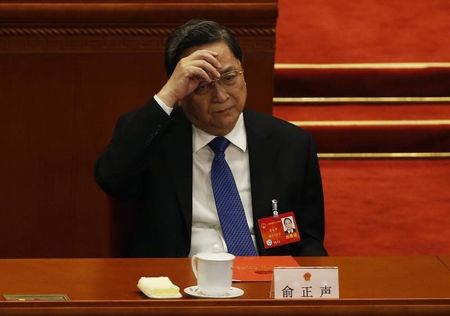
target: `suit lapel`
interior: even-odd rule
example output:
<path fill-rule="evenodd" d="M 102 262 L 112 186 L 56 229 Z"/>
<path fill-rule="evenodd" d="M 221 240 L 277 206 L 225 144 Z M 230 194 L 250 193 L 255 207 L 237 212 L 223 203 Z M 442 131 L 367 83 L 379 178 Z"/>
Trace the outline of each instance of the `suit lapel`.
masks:
<path fill-rule="evenodd" d="M 175 185 L 175 189 L 189 237 L 191 233 L 192 219 L 192 129 L 191 124 L 186 118 L 180 108 L 175 108 L 171 116 L 174 121 L 167 134 L 167 141 L 164 141 L 163 147 L 171 175 Z"/>
<path fill-rule="evenodd" d="M 266 125 L 256 118 L 258 114 L 248 111 L 244 111 L 244 117 L 247 135 L 249 155 L 252 201 L 252 205 L 255 224 L 257 219 L 271 215 L 271 201 L 274 197 L 272 196 L 273 192 L 273 186 L 276 185 L 276 178 L 274 174 L 274 168 L 276 161 L 278 149 L 278 145 L 273 137 L 271 137 L 271 133 Z"/>
<path fill-rule="evenodd" d="M 275 195 L 277 191 L 277 178 L 276 169 L 278 157 L 280 150 L 280 144 L 272 130 L 270 124 L 266 123 L 267 119 L 260 114 L 248 111 L 244 111 L 244 117 L 247 135 L 249 155 L 252 201 L 253 218 L 255 235 L 259 253 L 262 255 L 272 254 L 270 255 L 282 254 L 281 249 L 275 248 L 268 251 L 265 249 L 258 223 L 258 219 L 270 216 L 272 215 L 272 199 L 277 198 Z"/>

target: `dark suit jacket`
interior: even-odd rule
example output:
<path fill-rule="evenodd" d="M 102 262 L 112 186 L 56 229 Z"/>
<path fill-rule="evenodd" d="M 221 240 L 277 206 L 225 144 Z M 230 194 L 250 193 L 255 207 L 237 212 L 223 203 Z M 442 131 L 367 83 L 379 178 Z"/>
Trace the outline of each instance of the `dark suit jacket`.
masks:
<path fill-rule="evenodd" d="M 125 256 L 138 257 L 187 257 L 190 249 L 192 218 L 192 127 L 181 109 L 176 107 L 170 117 L 152 100 L 142 108 L 124 115 L 118 121 L 111 141 L 97 162 L 95 170 L 96 181 L 108 195 L 127 203 L 127 216 L 132 219 L 132 228 L 128 237 Z M 315 148 L 310 135 L 298 127 L 272 117 L 244 109 L 244 119 L 248 140 L 252 201 L 256 239 L 260 255 L 307 255 L 312 256 L 327 255 L 323 246 L 324 232 L 324 219 L 322 185 Z M 298 243 L 265 250 L 256 219 L 272 216 L 271 205 L 272 199 L 277 199 L 279 213 L 294 210 L 302 241 Z"/>

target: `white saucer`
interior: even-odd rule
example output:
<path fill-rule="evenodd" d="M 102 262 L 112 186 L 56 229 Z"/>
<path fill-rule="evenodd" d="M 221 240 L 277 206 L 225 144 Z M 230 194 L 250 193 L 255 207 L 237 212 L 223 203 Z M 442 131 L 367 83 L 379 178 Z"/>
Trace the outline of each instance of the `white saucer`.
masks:
<path fill-rule="evenodd" d="M 241 296 L 245 293 L 244 292 L 243 290 L 239 288 L 231 287 L 229 291 L 226 294 L 222 295 L 209 295 L 199 291 L 197 286 L 192 286 L 184 289 L 184 292 L 189 295 L 200 298 L 233 298 Z"/>

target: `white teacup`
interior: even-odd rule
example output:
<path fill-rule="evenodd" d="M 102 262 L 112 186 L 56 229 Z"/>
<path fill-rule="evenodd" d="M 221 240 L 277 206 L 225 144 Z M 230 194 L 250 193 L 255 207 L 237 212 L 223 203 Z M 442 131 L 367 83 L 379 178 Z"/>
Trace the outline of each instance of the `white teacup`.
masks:
<path fill-rule="evenodd" d="M 235 256 L 228 253 L 199 253 L 194 255 L 191 260 L 193 272 L 197 279 L 197 288 L 203 295 L 220 296 L 225 295 L 230 291 L 232 282 L 232 273 L 233 263 Z"/>

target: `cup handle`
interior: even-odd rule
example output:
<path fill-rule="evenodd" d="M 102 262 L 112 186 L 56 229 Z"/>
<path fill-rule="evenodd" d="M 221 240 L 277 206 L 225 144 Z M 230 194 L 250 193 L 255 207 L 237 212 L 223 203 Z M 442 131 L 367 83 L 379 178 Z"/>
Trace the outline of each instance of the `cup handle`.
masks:
<path fill-rule="evenodd" d="M 197 264 L 198 260 L 197 255 L 193 255 L 195 256 L 192 256 L 191 260 L 192 270 L 196 278 L 197 278 Z"/>

